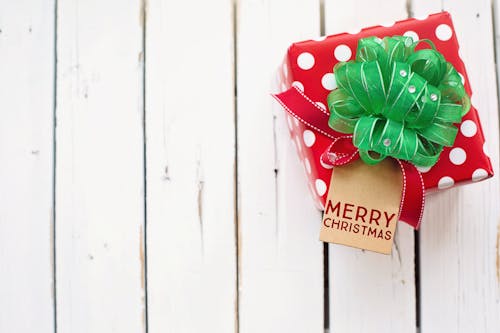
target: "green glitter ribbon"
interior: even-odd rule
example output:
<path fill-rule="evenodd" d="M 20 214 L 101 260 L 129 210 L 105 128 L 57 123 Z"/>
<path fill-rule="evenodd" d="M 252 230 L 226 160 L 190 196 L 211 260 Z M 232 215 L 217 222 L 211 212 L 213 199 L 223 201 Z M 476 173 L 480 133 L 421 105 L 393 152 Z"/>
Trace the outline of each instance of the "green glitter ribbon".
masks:
<path fill-rule="evenodd" d="M 330 111 L 329 126 L 337 132 L 353 134 L 353 143 L 359 150 L 360 156 L 366 164 L 375 164 L 387 157 L 408 161 L 417 166 L 430 167 L 436 163 L 444 146 L 453 146 L 458 130 L 454 123 L 460 123 L 463 116 L 470 110 L 470 101 L 457 71 L 435 48 L 434 44 L 429 40 L 421 40 L 414 42 L 411 37 L 396 36 L 383 38 L 371 37 L 360 39 L 356 54 L 356 59 L 348 62 L 340 62 L 333 68 L 338 88 L 328 94 L 328 106 Z M 431 48 L 414 50 L 421 42 L 427 43 Z"/>

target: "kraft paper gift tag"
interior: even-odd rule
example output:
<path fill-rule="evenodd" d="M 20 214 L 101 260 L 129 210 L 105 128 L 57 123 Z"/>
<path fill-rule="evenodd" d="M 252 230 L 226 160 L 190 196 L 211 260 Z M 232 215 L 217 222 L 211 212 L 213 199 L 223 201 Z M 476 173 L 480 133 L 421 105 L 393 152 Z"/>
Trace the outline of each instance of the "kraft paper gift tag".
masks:
<path fill-rule="evenodd" d="M 386 159 L 375 165 L 368 165 L 360 160 L 334 168 L 332 175 L 320 233 L 320 240 L 327 242 L 341 244 L 386 254 L 390 254 L 398 221 L 403 184 L 401 170 L 397 162 L 392 159 Z"/>

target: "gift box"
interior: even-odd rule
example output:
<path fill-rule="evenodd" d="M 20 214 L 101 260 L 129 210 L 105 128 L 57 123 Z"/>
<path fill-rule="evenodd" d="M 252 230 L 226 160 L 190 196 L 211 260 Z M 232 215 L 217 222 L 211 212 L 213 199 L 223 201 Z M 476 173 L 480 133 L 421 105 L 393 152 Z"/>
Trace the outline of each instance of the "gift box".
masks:
<path fill-rule="evenodd" d="M 304 98 L 315 104 L 320 112 L 328 113 L 327 104 L 327 95 L 337 87 L 333 69 L 336 64 L 354 59 L 359 39 L 374 36 L 381 38 L 389 36 L 409 36 L 416 40 L 429 39 L 445 58 L 459 73 L 468 96 L 473 96 L 464 65 L 459 55 L 459 47 L 450 14 L 446 12 L 431 15 L 424 19 L 409 19 L 397 22 L 391 26 L 375 26 L 364 29 L 357 33 L 344 33 L 296 43 L 292 44 L 279 71 L 280 90 L 285 91 L 294 86 L 303 94 Z M 431 167 L 417 167 L 422 177 L 426 193 L 468 183 L 475 182 L 491 177 L 493 173 L 491 163 L 486 150 L 484 137 L 477 111 L 472 104 L 469 112 L 463 117 L 461 124 L 456 124 L 459 130 L 453 146 L 444 148 L 437 163 Z M 287 119 L 292 139 L 295 143 L 300 158 L 308 176 L 310 189 L 318 208 L 324 209 L 333 167 L 321 158 L 324 153 L 332 143 L 332 136 L 324 135 L 321 128 L 312 128 L 288 113 Z"/>

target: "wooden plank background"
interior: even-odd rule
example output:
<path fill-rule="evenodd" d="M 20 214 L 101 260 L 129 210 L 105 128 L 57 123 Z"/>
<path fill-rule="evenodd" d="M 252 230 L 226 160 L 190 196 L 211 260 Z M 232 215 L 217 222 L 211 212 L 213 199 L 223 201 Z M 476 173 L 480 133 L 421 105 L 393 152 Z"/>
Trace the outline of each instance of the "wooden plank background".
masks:
<path fill-rule="evenodd" d="M 55 327 L 54 316 L 54 253 L 53 178 L 54 168 L 53 153 L 54 131 L 53 122 L 55 102 L 54 98 L 55 70 L 55 1 L 42 1 L 22 0 L 15 3 L 0 1 L 0 108 L 3 119 L 0 123 L 0 231 L 0 332 L 53 332 Z"/>
<path fill-rule="evenodd" d="M 498 176 L 485 182 L 452 189 L 432 195 L 427 202 L 424 224 L 418 233 L 400 223 L 391 257 L 333 245 L 325 246 L 316 239 L 321 215 L 314 206 L 294 142 L 289 137 L 286 117 L 268 93 L 277 90 L 275 74 L 290 42 L 301 40 L 446 10 L 451 12 L 473 90 L 472 101 L 480 113 L 487 142 L 487 151 L 499 175 L 498 72 L 496 62 L 500 49 L 500 13 L 498 0 L 427 0 L 224 0 L 212 1 L 142 0 L 120 1 L 34 0 L 0 1 L 0 110 L 4 116 L 0 129 L 0 332 L 243 332 L 350 332 L 369 333 L 500 332 L 500 192 Z"/>
<path fill-rule="evenodd" d="M 145 222 L 144 215 L 143 88 L 143 33 L 141 17 L 142 8 L 140 1 L 129 1 L 127 6 L 121 6 L 121 0 L 93 1 L 57 1 L 56 51 L 57 63 L 56 69 L 55 206 L 55 281 L 57 330 L 64 332 L 145 332 L 144 234 Z"/>

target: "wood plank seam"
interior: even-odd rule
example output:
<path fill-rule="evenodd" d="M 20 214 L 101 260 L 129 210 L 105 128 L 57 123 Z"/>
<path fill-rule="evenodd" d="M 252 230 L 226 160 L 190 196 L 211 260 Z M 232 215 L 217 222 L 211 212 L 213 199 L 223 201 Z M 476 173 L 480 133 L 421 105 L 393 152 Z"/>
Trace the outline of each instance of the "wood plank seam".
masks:
<path fill-rule="evenodd" d="M 54 0 L 54 32 L 53 30 L 54 46 L 53 52 L 54 60 L 53 94 L 53 126 L 52 130 L 53 140 L 53 159 L 52 182 L 52 208 L 51 235 L 52 257 L 51 259 L 53 280 L 52 282 L 53 319 L 54 324 L 53 325 L 54 333 L 58 333 L 57 298 L 58 294 L 57 291 L 57 249 L 56 245 L 57 237 L 56 218 L 57 220 L 56 209 L 56 190 L 57 180 L 56 176 L 57 160 L 57 142 L 56 138 L 57 132 L 57 107 L 58 87 L 57 83 L 58 73 L 58 68 L 57 64 L 58 60 L 58 33 L 58 8 L 59 0 Z"/>
<path fill-rule="evenodd" d="M 141 265 L 141 287 L 143 291 L 143 311 L 142 313 L 143 329 L 145 333 L 149 333 L 148 306 L 148 247 L 147 228 L 148 224 L 147 201 L 147 153 L 146 112 L 146 74 L 146 59 L 147 17 L 147 0 L 141 0 L 139 7 L 139 19 L 142 31 L 141 52 L 140 63 L 142 71 L 142 101 L 142 119 L 143 161 L 143 226 L 140 233 L 140 247 L 139 249 Z"/>
<path fill-rule="evenodd" d="M 234 306 L 235 310 L 234 317 L 234 321 L 235 333 L 240 333 L 240 301 L 239 297 L 240 291 L 239 287 L 240 283 L 240 241 L 241 237 L 240 233 L 239 216 L 239 204 L 238 159 L 238 104 L 237 100 L 238 96 L 237 84 L 238 42 L 238 34 L 237 30 L 238 26 L 238 0 L 231 0 L 232 32 L 233 45 L 232 52 L 233 61 L 232 65 L 233 85 L 233 108 L 234 130 L 234 158 L 233 171 L 234 193 L 234 204 L 233 202 L 234 218 L 235 258 L 235 295 Z"/>

